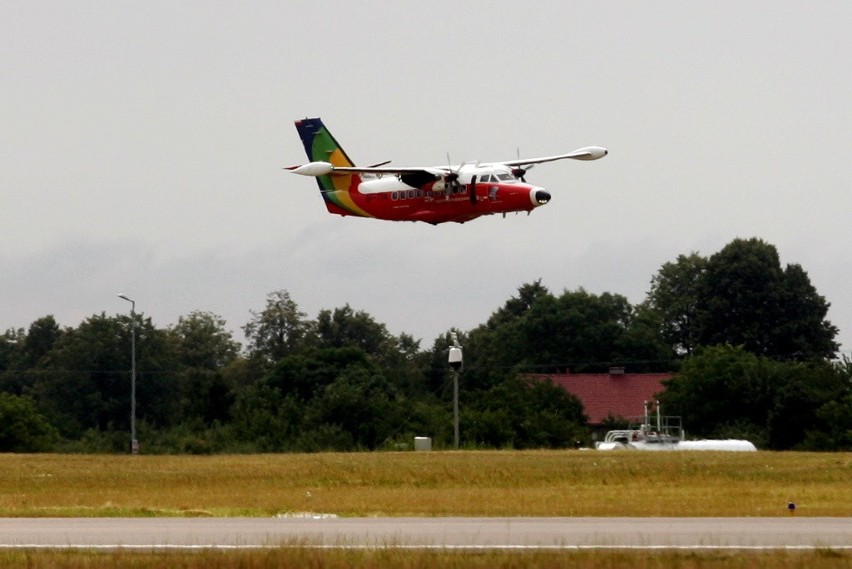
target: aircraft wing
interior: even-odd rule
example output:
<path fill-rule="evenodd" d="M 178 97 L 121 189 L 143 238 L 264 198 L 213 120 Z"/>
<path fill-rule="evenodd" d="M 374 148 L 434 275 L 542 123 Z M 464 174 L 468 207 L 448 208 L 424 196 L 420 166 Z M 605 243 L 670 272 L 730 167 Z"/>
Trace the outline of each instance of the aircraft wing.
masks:
<path fill-rule="evenodd" d="M 355 173 L 367 173 L 381 175 L 393 175 L 402 176 L 406 175 L 431 176 L 436 179 L 457 176 L 457 172 L 450 167 L 392 167 L 386 166 L 387 162 L 363 167 L 353 166 L 336 166 L 328 162 L 316 161 L 305 164 L 285 168 L 296 174 L 311 176 L 341 175 Z M 521 159 L 499 162 L 483 163 L 479 166 L 493 166 L 502 165 L 510 167 L 520 167 L 565 159 L 586 160 L 595 160 L 605 156 L 609 153 L 604 147 L 590 146 L 579 149 L 567 154 L 535 158 Z"/>
<path fill-rule="evenodd" d="M 535 158 L 521 159 L 483 164 L 487 166 L 493 165 L 520 166 L 526 166 L 565 159 L 586 160 L 596 160 L 607 155 L 608 151 L 604 148 L 595 146 L 589 146 L 574 151 L 570 153 L 552 156 Z"/>
<path fill-rule="evenodd" d="M 432 167 L 387 167 L 382 164 L 373 166 L 335 166 L 327 162 L 309 162 L 311 163 L 285 168 L 294 173 L 309 176 L 319 176 L 339 174 L 364 173 L 383 175 L 421 175 L 425 174 L 433 176 L 437 178 L 445 176 L 450 173 L 450 168 Z"/>
<path fill-rule="evenodd" d="M 332 173 L 361 173 L 384 174 L 399 175 L 428 173 L 437 177 L 448 173 L 449 169 L 430 167 L 369 167 L 371 166 L 359 167 L 355 166 L 351 167 L 338 167 L 334 166 Z"/>

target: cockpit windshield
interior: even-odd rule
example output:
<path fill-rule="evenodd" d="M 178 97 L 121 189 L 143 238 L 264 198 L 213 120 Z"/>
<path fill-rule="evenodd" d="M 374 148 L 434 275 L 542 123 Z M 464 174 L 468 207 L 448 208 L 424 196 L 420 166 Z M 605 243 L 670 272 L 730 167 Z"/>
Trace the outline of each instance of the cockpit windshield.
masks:
<path fill-rule="evenodd" d="M 480 178 L 480 182 L 485 183 L 499 183 L 497 182 L 506 183 L 511 183 L 516 181 L 516 179 L 510 172 L 506 171 L 496 171 L 492 170 L 491 173 L 483 174 Z"/>

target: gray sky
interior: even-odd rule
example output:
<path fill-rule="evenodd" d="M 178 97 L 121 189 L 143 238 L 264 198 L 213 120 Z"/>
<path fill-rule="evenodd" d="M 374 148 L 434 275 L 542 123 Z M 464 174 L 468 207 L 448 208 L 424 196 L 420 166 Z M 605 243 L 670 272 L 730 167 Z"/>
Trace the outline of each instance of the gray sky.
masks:
<path fill-rule="evenodd" d="M 468 2 L 52 2 L 0 0 L 0 329 L 25 326 L 50 313 L 63 325 L 74 326 L 93 314 L 126 312 L 129 306 L 115 295 L 124 291 L 161 328 L 196 309 L 218 313 L 237 331 L 273 290 L 286 289 L 307 315 L 348 303 L 386 324 L 392 333 L 410 332 L 426 346 L 452 326 L 467 330 L 483 322 L 524 284 L 539 278 L 553 293 L 576 289 L 623 294 L 635 303 L 644 299 L 652 274 L 682 253 L 713 254 L 736 237 L 759 237 L 777 246 L 783 263 L 800 263 L 827 301 L 844 350 L 852 350 L 852 266 L 849 256 L 852 167 L 852 89 L 847 62 L 852 60 L 852 4 L 845 2 Z M 313 180 L 283 172 L 281 167 L 307 161 L 292 121 L 319 115 L 355 162 L 417 166 L 476 160 L 489 161 L 560 153 L 596 143 L 611 150 L 603 161 L 543 163 L 527 179 L 552 191 L 552 203 L 530 214 L 437 226 L 329 216 Z"/>

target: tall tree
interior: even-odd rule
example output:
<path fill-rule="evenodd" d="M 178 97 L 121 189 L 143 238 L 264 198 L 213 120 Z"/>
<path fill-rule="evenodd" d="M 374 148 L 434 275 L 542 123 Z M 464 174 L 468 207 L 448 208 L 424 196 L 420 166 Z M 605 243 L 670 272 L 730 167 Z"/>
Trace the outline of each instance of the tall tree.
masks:
<path fill-rule="evenodd" d="M 460 431 L 463 441 L 491 447 L 534 448 L 559 448 L 571 446 L 574 442 L 585 438 L 585 419 L 580 401 L 563 389 L 547 381 L 527 380 L 520 376 L 508 378 L 471 399 L 462 408 Z"/>
<path fill-rule="evenodd" d="M 708 259 L 693 252 L 690 256 L 680 255 L 674 263 L 665 263 L 651 281 L 651 288 L 644 304 L 661 318 L 661 332 L 670 346 L 679 353 L 688 356 L 698 347 L 720 344 L 741 345 L 754 354 L 785 360 L 801 361 L 834 357 L 838 346 L 834 339 L 838 330 L 826 318 L 829 304 L 818 294 L 800 265 L 792 264 L 782 268 L 777 250 L 774 246 L 756 238 L 734 240 Z"/>
<path fill-rule="evenodd" d="M 0 391 L 8 392 L 20 395 L 26 382 L 25 375 L 20 368 L 22 346 L 25 335 L 23 329 L 7 329 L 0 337 Z"/>
<path fill-rule="evenodd" d="M 748 240 L 736 239 L 709 258 L 700 286 L 698 309 L 700 325 L 699 341 L 704 345 L 722 344 L 741 345 L 753 353 L 783 360 L 802 360 L 833 357 L 838 347 L 834 339 L 838 329 L 825 319 L 829 305 L 822 296 L 818 295 L 800 266 L 792 265 L 783 270 L 775 247 L 759 239 L 753 238 Z"/>
<path fill-rule="evenodd" d="M 22 360 L 21 365 L 25 367 L 31 367 L 36 365 L 40 359 L 50 352 L 54 345 L 61 336 L 62 332 L 52 314 L 38 319 L 31 324 L 24 339 L 22 349 Z"/>
<path fill-rule="evenodd" d="M 306 318 L 307 314 L 301 311 L 285 289 L 269 293 L 265 309 L 260 312 L 251 311 L 253 319 L 243 327 L 248 343 L 249 354 L 253 357 L 260 359 L 269 366 L 285 357 L 293 354 L 311 344 L 313 336 L 313 323 Z"/>
<path fill-rule="evenodd" d="M 48 423 L 44 416 L 38 412 L 33 402 L 28 398 L 0 392 L 0 452 L 39 452 L 51 450 L 52 446 L 59 438 L 57 430 Z"/>
<path fill-rule="evenodd" d="M 756 355 L 739 346 L 718 345 L 697 350 L 693 356 L 686 359 L 680 372 L 666 383 L 666 391 L 659 396 L 669 412 L 683 416 L 685 427 L 691 434 L 716 438 L 740 437 L 749 439 L 757 445 L 779 450 L 794 448 L 842 448 L 844 438 L 843 431 L 851 426 L 835 402 L 847 400 L 851 393 L 848 377 L 841 368 L 829 362 L 817 360 L 806 362 L 782 361 Z M 839 429 L 827 422 L 832 419 L 842 423 Z M 817 433 L 834 433 L 833 438 L 817 436 Z"/>
<path fill-rule="evenodd" d="M 686 359 L 680 372 L 666 383 L 666 390 L 659 396 L 665 410 L 672 414 L 682 416 L 685 428 L 693 436 L 724 438 L 745 438 L 760 446 L 764 446 L 768 439 L 766 423 L 773 401 L 770 368 L 774 369 L 774 362 L 761 359 L 741 347 L 723 346 L 699 348 L 692 357 Z"/>
<path fill-rule="evenodd" d="M 615 363 L 629 363 L 644 362 L 649 355 L 659 353 L 659 341 L 653 337 L 649 340 L 656 345 L 648 347 L 641 344 L 656 334 L 647 328 L 642 332 L 636 327 L 632 335 L 628 334 L 634 319 L 634 309 L 623 295 L 608 293 L 594 295 L 580 288 L 576 291 L 564 291 L 558 298 L 548 295 L 538 297 L 530 308 L 512 323 L 498 327 L 494 337 L 504 357 L 503 366 L 520 364 L 528 370 L 557 371 L 568 369 L 575 371 L 591 371 L 605 369 Z"/>
<path fill-rule="evenodd" d="M 195 311 L 186 316 L 181 316 L 176 324 L 169 331 L 175 343 L 178 357 L 182 365 L 193 368 L 202 368 L 210 370 L 219 370 L 231 363 L 239 355 L 240 344 L 233 340 L 233 335 L 226 327 L 226 321 L 219 316 L 209 312 Z"/>
<path fill-rule="evenodd" d="M 236 384 L 232 375 L 223 373 L 224 369 L 235 361 L 239 352 L 239 344 L 232 339 L 232 333 L 226 329 L 224 319 L 212 313 L 196 311 L 185 317 L 181 317 L 176 325 L 169 330 L 169 336 L 174 344 L 177 357 L 181 364 L 175 395 L 181 398 L 181 414 L 186 418 L 197 417 L 208 423 L 227 420 L 235 395 Z"/>
<path fill-rule="evenodd" d="M 552 295 L 548 289 L 541 284 L 541 279 L 538 279 L 531 283 L 525 283 L 518 288 L 518 294 L 507 300 L 503 307 L 494 312 L 489 319 L 486 324 L 490 328 L 494 328 L 511 322 L 521 317 L 529 311 L 539 299 L 545 298 Z"/>
<path fill-rule="evenodd" d="M 677 352 L 688 355 L 693 352 L 698 343 L 699 328 L 697 320 L 700 285 L 708 261 L 695 251 L 688 255 L 679 255 L 675 262 L 665 263 L 651 281 L 651 287 L 645 304 L 658 313 L 661 319 L 661 332 L 664 339 Z"/>
<path fill-rule="evenodd" d="M 407 406 L 381 369 L 367 353 L 355 347 L 311 349 L 282 359 L 262 381 L 241 393 L 235 411 L 237 430 L 242 436 L 260 439 L 264 450 L 351 450 L 355 448 L 376 448 L 392 435 L 395 428 L 403 423 Z M 276 428 L 276 433 L 263 433 L 268 428 Z"/>
<path fill-rule="evenodd" d="M 819 295 L 803 268 L 797 264 L 788 264 L 784 270 L 783 279 L 782 315 L 778 327 L 774 330 L 775 334 L 774 346 L 777 354 L 783 354 L 789 359 L 800 361 L 815 358 L 832 359 L 839 347 L 835 340 L 838 329 L 826 319 L 828 309 L 830 305 L 823 296 Z"/>
<path fill-rule="evenodd" d="M 364 311 L 355 312 L 347 303 L 344 307 L 332 310 L 321 310 L 317 318 L 316 327 L 317 345 L 324 348 L 357 347 L 374 356 L 382 356 L 394 343 L 384 324 L 377 322 L 374 318 Z"/>
<path fill-rule="evenodd" d="M 133 324 L 129 316 L 107 317 L 104 313 L 87 318 L 75 329 L 68 330 L 33 372 L 36 378 L 31 393 L 54 424 L 62 430 L 65 436 L 78 437 L 87 429 L 127 429 L 130 421 L 131 371 L 131 342 L 132 324 L 136 330 L 137 380 L 137 417 L 153 424 L 168 425 L 178 420 L 178 401 L 174 389 L 174 374 L 178 365 L 165 331 L 156 329 L 150 319 L 136 313 Z"/>

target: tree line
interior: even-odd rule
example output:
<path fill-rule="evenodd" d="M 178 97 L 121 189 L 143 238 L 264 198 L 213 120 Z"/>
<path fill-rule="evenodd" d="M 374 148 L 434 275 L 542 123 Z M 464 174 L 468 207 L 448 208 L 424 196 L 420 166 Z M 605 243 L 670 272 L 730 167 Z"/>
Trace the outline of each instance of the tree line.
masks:
<path fill-rule="evenodd" d="M 530 379 L 531 374 L 606 371 L 611 365 L 624 366 L 631 372 L 676 371 L 661 398 L 668 413 L 681 414 L 692 435 L 748 438 L 764 449 L 852 449 L 852 364 L 837 360 L 836 328 L 826 318 L 829 304 L 818 294 L 800 265 L 781 266 L 776 247 L 759 239 L 736 239 L 708 258 L 692 252 L 662 266 L 652 278 L 647 298 L 636 306 L 616 293 L 592 294 L 582 289 L 554 294 L 538 281 L 524 284 L 486 322 L 470 330 L 448 330 L 425 349 L 409 334 L 394 335 L 367 313 L 346 306 L 321 310 L 315 319 L 304 313 L 286 290 L 274 291 L 243 327 L 245 346 L 236 341 L 221 317 L 201 310 L 181 317 L 175 325 L 159 329 L 146 315 L 93 315 L 74 327 L 61 327 L 52 316 L 43 316 L 24 329 L 9 328 L 0 338 L 0 451 L 125 452 L 129 449 L 131 334 L 136 333 L 138 438 L 143 452 L 202 453 L 386 449 L 407 448 L 415 436 L 431 436 L 439 448 L 452 444 L 452 385 L 446 360 L 452 332 L 458 335 L 466 355 L 461 383 L 461 437 L 463 446 L 481 448 L 560 448 L 591 440 L 581 401 L 549 382 Z"/>

